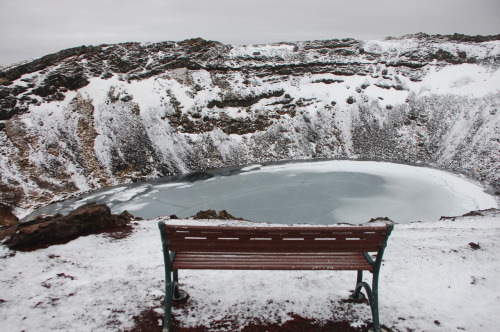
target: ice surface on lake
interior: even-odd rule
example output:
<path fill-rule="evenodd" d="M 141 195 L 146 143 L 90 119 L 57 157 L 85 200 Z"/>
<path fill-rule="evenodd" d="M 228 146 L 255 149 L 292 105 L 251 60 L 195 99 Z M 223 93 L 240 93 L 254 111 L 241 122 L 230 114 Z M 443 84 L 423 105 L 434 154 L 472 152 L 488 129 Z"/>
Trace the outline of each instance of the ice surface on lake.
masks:
<path fill-rule="evenodd" d="M 435 169 L 382 162 L 356 161 L 323 161 L 292 163 L 268 166 L 253 165 L 242 169 L 235 175 L 226 176 L 215 172 L 212 178 L 191 182 L 166 180 L 118 187 L 94 193 L 79 200 L 63 204 L 63 213 L 91 200 L 108 204 L 116 214 L 128 209 L 136 216 L 147 218 L 174 214 L 180 217 L 192 216 L 201 210 L 211 209 L 220 210 L 225 209 L 235 216 L 255 221 L 283 223 L 310 223 L 325 224 L 342 222 L 363 223 L 375 217 L 388 217 L 396 222 L 427 221 L 434 220 L 442 216 L 460 215 L 473 210 L 499 207 L 494 197 L 484 192 L 483 187 L 463 177 Z"/>

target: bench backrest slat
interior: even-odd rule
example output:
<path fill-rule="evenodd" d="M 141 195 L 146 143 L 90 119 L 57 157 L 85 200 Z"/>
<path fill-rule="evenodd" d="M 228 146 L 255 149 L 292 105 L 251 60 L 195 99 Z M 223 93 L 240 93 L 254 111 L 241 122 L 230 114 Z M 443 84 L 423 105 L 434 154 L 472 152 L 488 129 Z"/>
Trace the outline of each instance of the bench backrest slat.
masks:
<path fill-rule="evenodd" d="M 194 226 L 172 225 L 166 225 L 167 245 L 171 251 L 179 251 L 242 252 L 352 252 L 376 252 L 383 246 L 383 240 L 387 233 L 387 226 L 375 227 L 287 227 L 236 227 L 214 226 Z"/>

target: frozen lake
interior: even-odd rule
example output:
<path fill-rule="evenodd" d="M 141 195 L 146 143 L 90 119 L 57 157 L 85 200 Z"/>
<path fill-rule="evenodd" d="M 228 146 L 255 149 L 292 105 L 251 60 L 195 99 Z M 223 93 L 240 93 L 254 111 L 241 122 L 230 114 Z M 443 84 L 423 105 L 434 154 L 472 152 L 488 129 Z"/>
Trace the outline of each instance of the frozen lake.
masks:
<path fill-rule="evenodd" d="M 119 186 L 97 191 L 79 198 L 55 204 L 50 210 L 39 210 L 38 213 L 67 213 L 76 207 L 91 201 L 109 204 L 114 214 L 127 210 L 135 216 L 149 219 L 161 216 L 174 214 L 180 217 L 192 216 L 201 210 L 213 209 L 218 211 L 224 209 L 235 216 L 254 221 L 282 223 L 307 223 L 326 224 L 344 222 L 357 224 L 366 222 L 375 217 L 388 217 L 396 222 L 427 221 L 435 220 L 442 216 L 455 216 L 474 210 L 498 207 L 498 203 L 494 197 L 486 193 L 481 185 L 463 177 L 436 169 L 381 162 L 363 161 L 335 161 L 296 162 L 268 166 L 254 165 L 239 169 L 222 170 L 150 181 L 143 183 Z"/>

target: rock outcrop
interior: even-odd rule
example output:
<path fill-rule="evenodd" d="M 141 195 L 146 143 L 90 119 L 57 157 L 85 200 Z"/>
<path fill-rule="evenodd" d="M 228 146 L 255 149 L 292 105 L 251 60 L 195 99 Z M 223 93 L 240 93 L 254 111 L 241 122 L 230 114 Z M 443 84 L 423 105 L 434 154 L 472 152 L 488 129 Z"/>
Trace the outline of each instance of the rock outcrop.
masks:
<path fill-rule="evenodd" d="M 15 226 L 1 230 L 0 236 L 0 240 L 4 239 L 3 244 L 14 250 L 30 250 L 47 247 L 54 244 L 66 243 L 81 236 L 103 232 L 105 231 L 110 232 L 121 230 L 122 232 L 128 225 L 130 228 L 130 221 L 133 217 L 126 211 L 119 215 L 115 215 L 111 214 L 111 210 L 106 205 L 93 203 L 90 203 L 78 208 L 66 216 L 58 215 L 53 216 L 39 217 L 32 221 L 18 224 Z"/>
<path fill-rule="evenodd" d="M 233 46 L 195 38 L 181 42 L 133 43 L 80 47 L 59 52 L 25 64 L 0 70 L 0 201 L 16 208 L 15 212 L 22 216 L 28 208 L 72 195 L 106 186 L 219 167 L 291 159 L 334 158 L 359 158 L 427 164 L 462 173 L 500 189 L 500 36 L 466 36 L 457 34 L 449 36 L 418 34 L 378 41 L 361 41 L 347 39 L 246 46 Z"/>
<path fill-rule="evenodd" d="M 222 210 L 218 212 L 214 211 L 216 210 L 208 209 L 210 210 L 205 210 L 199 211 L 196 215 L 191 217 L 191 218 L 196 219 L 218 219 L 223 220 L 234 219 L 238 219 L 232 215 L 225 210 Z"/>
<path fill-rule="evenodd" d="M 4 204 L 0 203 L 0 226 L 7 227 L 15 225 L 19 222 L 19 220 L 14 214 L 11 207 Z"/>

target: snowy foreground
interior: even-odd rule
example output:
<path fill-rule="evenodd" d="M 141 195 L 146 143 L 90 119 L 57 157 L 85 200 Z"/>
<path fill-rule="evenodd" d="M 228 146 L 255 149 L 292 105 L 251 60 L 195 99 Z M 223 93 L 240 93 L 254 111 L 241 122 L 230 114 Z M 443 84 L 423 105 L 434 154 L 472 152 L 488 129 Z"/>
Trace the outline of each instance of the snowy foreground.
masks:
<path fill-rule="evenodd" d="M 148 308 L 158 307 L 163 297 L 164 275 L 160 238 L 156 220 L 139 221 L 130 236 L 118 240 L 105 234 L 82 237 L 63 245 L 58 245 L 32 252 L 12 252 L 4 247 L 0 247 L 0 325 L 2 331 L 110 331 L 125 330 L 133 326 L 133 316 Z M 380 301 L 381 323 L 395 331 L 498 331 L 498 314 L 500 310 L 500 267 L 498 239 L 500 235 L 500 211 L 492 210 L 481 216 L 461 217 L 451 220 L 397 225 L 389 240 L 380 282 Z M 214 330 L 234 330 L 255 321 L 280 322 L 288 320 L 294 314 L 320 321 L 328 319 L 351 321 L 353 326 L 361 326 L 371 321 L 371 315 L 367 304 L 344 303 L 355 283 L 356 273 L 352 271 L 194 271 L 184 270 L 179 273 L 181 286 L 190 296 L 187 305 L 173 310 L 175 317 L 185 327 L 202 325 Z M 209 221 L 177 220 L 176 222 L 205 223 Z M 210 223 L 225 224 L 223 220 Z"/>

